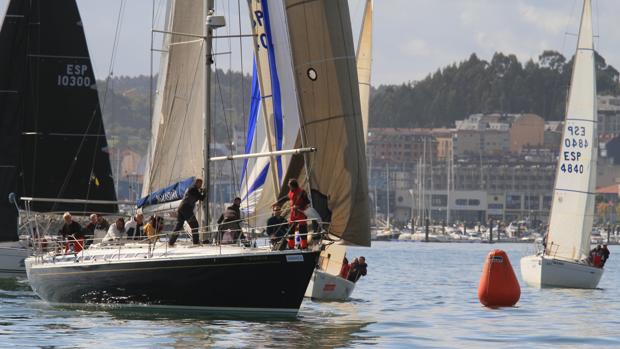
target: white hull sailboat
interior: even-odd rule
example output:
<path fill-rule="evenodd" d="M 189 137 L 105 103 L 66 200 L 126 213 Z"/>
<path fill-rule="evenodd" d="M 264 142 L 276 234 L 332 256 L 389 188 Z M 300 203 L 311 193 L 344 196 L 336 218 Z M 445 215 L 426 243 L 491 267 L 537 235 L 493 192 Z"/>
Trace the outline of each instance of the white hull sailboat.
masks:
<path fill-rule="evenodd" d="M 588 257 L 590 249 L 590 237 L 592 229 L 595 198 L 597 143 L 596 124 L 597 120 L 595 62 L 592 35 L 591 0 L 584 0 L 576 54 L 574 62 L 559 160 L 557 168 L 552 207 L 545 250 L 537 255 L 521 258 L 521 273 L 526 284 L 536 287 L 556 287 L 592 289 L 597 287 L 604 269 L 590 264 Z"/>
<path fill-rule="evenodd" d="M 346 247 L 341 245 L 330 245 L 322 252 L 320 262 L 329 257 L 329 264 L 319 263 L 312 276 L 305 295 L 313 300 L 328 301 L 345 301 L 349 299 L 355 288 L 355 283 L 339 275 L 343 259 L 346 253 Z M 368 130 L 369 106 L 370 89 L 371 85 L 372 43 L 373 9 L 373 0 L 366 0 L 360 34 L 358 40 L 356 59 L 358 82 L 360 98 L 361 116 L 365 143 L 367 142 Z M 398 232 L 394 235 L 390 234 L 389 239 L 382 236 L 384 232 L 380 232 L 375 235 L 375 240 L 389 240 L 398 238 Z"/>
<path fill-rule="evenodd" d="M 564 261 L 559 259 L 546 256 L 528 256 L 521 259 L 520 263 L 522 276 L 525 281 L 529 286 L 542 288 L 543 287 L 553 287 L 576 288 L 589 289 L 596 288 L 602 276 L 603 272 L 603 268 L 595 268 L 583 263 Z"/>
<path fill-rule="evenodd" d="M 342 245 L 333 244 L 326 247 L 320 256 L 319 263 L 312 276 L 310 282 L 306 291 L 305 296 L 314 300 L 327 301 L 345 301 L 350 297 L 354 290 L 356 284 L 339 275 L 342 267 L 346 251 L 346 247 Z"/>

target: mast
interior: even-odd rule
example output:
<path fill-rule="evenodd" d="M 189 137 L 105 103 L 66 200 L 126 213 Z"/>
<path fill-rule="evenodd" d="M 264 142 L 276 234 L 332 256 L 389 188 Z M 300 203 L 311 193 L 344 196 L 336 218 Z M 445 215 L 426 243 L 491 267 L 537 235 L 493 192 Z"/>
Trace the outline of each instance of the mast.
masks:
<path fill-rule="evenodd" d="M 204 47 L 205 47 L 203 67 L 204 83 L 205 83 L 204 90 L 203 121 L 204 122 L 203 147 L 203 173 L 202 175 L 207 194 L 207 197 L 202 201 L 203 205 L 202 209 L 201 226 L 201 230 L 206 231 L 205 229 L 209 223 L 209 205 L 210 183 L 209 158 L 210 160 L 210 136 L 211 132 L 210 128 L 211 114 L 211 66 L 213 62 L 211 53 L 212 47 L 213 26 L 210 22 L 210 17 L 214 11 L 214 0 L 204 0 L 203 13 L 203 17 L 206 22 L 204 26 Z"/>

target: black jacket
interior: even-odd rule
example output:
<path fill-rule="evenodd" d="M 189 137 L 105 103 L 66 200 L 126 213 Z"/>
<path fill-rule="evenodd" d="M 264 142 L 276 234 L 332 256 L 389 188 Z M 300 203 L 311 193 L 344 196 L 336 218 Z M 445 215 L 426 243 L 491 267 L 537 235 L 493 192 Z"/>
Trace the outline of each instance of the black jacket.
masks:
<path fill-rule="evenodd" d="M 192 186 L 186 192 L 177 211 L 179 213 L 186 217 L 190 217 L 194 215 L 194 210 L 196 202 L 200 200 L 204 200 L 205 194 L 203 190 Z"/>
<path fill-rule="evenodd" d="M 68 236 L 73 235 L 77 238 L 83 238 L 84 236 L 81 225 L 75 221 L 71 221 L 71 223 L 69 224 L 63 224 L 62 228 L 60 229 L 59 233 L 63 238 L 67 238 Z"/>

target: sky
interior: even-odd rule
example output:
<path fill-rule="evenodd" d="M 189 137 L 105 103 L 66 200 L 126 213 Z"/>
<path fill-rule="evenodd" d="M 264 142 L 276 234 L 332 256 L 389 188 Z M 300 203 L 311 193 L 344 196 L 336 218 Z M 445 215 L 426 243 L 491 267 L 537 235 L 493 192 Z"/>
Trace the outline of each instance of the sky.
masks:
<path fill-rule="evenodd" d="M 372 85 L 403 83 L 418 80 L 446 65 L 467 59 L 472 52 L 487 60 L 497 51 L 516 54 L 520 60 L 535 59 L 544 50 L 556 50 L 567 56 L 573 55 L 582 0 L 374 0 L 374 35 Z M 105 78 L 111 70 L 114 76 L 151 74 L 151 35 L 153 6 L 155 2 L 156 28 L 162 28 L 163 6 L 164 0 L 77 0 L 81 12 L 96 73 L 99 79 Z M 599 37 L 594 41 L 598 51 L 616 68 L 620 68 L 620 23 L 617 19 L 620 9 L 620 0 L 593 0 L 594 33 Z M 219 68 L 250 71 L 252 48 L 250 39 L 227 39 L 219 39 L 216 45 L 217 61 Z M 227 14 L 228 27 L 219 31 L 224 34 L 250 33 L 246 0 L 216 0 L 217 12 Z M 354 37 L 358 34 L 365 0 L 349 0 Z M 123 2 L 124 8 L 116 58 L 113 65 L 110 64 L 117 20 Z M 0 14 L 4 14 L 8 0 L 0 0 Z M 161 36 L 154 36 L 154 48 L 160 48 Z M 153 71 L 158 71 L 157 55 L 155 54 Z M 238 16 L 237 2 L 241 3 L 241 22 Z"/>

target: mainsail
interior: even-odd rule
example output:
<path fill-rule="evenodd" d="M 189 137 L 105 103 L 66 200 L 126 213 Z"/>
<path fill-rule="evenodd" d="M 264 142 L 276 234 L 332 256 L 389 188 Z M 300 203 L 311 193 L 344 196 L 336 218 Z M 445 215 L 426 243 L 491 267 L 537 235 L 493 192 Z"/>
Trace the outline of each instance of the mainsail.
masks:
<path fill-rule="evenodd" d="M 317 147 L 318 152 L 305 156 L 304 161 L 308 184 L 312 192 L 312 202 L 324 221 L 330 222 L 329 232 L 353 244 L 370 246 L 370 238 L 364 134 L 361 115 L 359 90 L 351 25 L 347 0 L 279 0 L 284 2 L 292 53 L 296 85 L 301 117 L 301 137 L 305 146 Z M 287 178 L 304 176 L 304 167 L 293 160 L 287 174 Z"/>
<path fill-rule="evenodd" d="M 597 118 L 595 64 L 592 33 L 591 0 L 585 0 L 579 33 L 577 49 L 574 62 L 561 148 L 556 177 L 546 250 L 546 255 L 572 260 L 581 260 L 587 256 L 590 248 L 590 238 L 593 222 L 595 198 L 597 147 Z"/>
<path fill-rule="evenodd" d="M 166 32 L 180 34 L 167 34 L 164 50 L 167 51 L 167 58 L 163 63 L 165 71 L 161 75 L 165 77 L 159 89 L 154 111 L 155 119 L 154 132 L 155 137 L 150 150 L 151 155 L 147 179 L 145 179 L 143 193 L 149 193 L 202 173 L 204 164 L 203 147 L 204 80 L 202 76 L 204 60 L 204 41 L 202 37 L 205 24 L 203 20 L 204 2 L 199 0 L 180 0 L 171 2 Z"/>
<path fill-rule="evenodd" d="M 0 34 L 0 139 L 0 240 L 15 240 L 16 209 L 6 201 L 9 192 L 16 192 L 19 196 L 68 199 L 116 200 L 104 128 L 102 120 L 94 73 L 90 60 L 81 19 L 75 0 L 39 1 L 12 0 L 9 4 Z M 33 202 L 32 210 L 42 212 L 66 210 L 112 212 L 118 209 L 114 206 L 90 205 L 62 203 Z"/>
<path fill-rule="evenodd" d="M 162 96 L 165 86 L 168 63 L 168 50 L 161 50 L 160 61 L 160 68 L 157 81 L 156 95 L 155 102 L 153 106 L 153 113 L 151 121 L 151 140 L 150 138 L 146 158 L 145 171 L 143 179 L 142 196 L 147 196 L 150 192 L 151 187 L 150 183 L 151 167 L 153 162 L 154 154 L 156 147 L 156 143 L 160 126 L 164 117 L 162 108 L 164 99 Z M 170 25 L 172 21 L 171 16 L 172 12 L 171 10 L 173 3 L 169 1 L 166 4 L 166 10 L 164 27 L 168 32 L 171 30 Z M 168 49 L 171 37 L 168 35 L 163 35 L 163 47 Z"/>
<path fill-rule="evenodd" d="M 371 84 L 372 45 L 373 11 L 373 0 L 366 0 L 366 4 L 360 34 L 358 41 L 357 53 L 356 57 L 361 109 L 363 123 L 364 137 L 365 142 L 367 142 L 369 118 L 369 107 Z"/>

